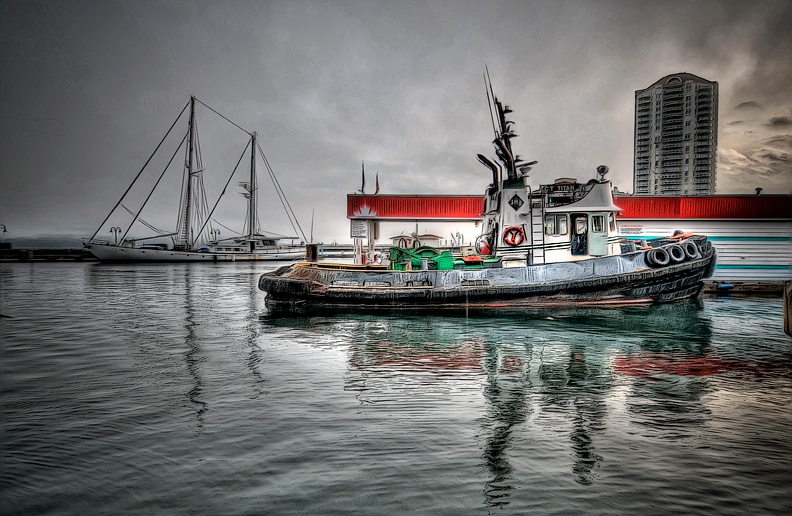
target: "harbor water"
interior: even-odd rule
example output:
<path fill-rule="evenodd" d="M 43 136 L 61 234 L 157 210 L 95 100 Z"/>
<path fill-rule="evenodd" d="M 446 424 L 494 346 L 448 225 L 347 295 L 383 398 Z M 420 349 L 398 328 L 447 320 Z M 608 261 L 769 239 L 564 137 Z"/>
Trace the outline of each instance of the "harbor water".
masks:
<path fill-rule="evenodd" d="M 141 265 L 42 262 L 0 264 L 0 409 L 0 515 L 164 514 L 449 514 L 602 514 L 792 514 L 792 339 L 784 334 L 782 299 L 709 298 L 693 303 L 646 308 L 489 313 L 344 314 L 280 318 L 269 316 L 257 284 L 259 274 L 278 265 L 257 263 Z"/>

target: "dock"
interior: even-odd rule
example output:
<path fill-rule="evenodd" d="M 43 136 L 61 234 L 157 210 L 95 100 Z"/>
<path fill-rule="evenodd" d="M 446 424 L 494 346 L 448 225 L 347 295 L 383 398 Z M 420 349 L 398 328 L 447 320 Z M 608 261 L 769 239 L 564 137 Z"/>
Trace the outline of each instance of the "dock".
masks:
<path fill-rule="evenodd" d="M 84 261 L 99 261 L 86 249 L 77 248 L 55 249 L 44 248 L 42 249 L 9 249 L 0 249 L 0 261 Z"/>

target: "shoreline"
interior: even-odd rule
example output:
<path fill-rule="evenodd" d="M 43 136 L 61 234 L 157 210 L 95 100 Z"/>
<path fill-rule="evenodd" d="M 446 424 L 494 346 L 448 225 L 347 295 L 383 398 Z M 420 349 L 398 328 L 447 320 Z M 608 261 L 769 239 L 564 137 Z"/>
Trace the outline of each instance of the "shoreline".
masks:
<path fill-rule="evenodd" d="M 741 296 L 782 297 L 784 290 L 784 281 L 753 281 L 747 280 L 731 281 L 721 279 L 717 280 L 706 280 L 703 295 L 708 298 L 723 296 Z M 87 249 L 61 248 L 53 248 L 51 249 L 6 249 L 0 250 L 0 262 L 73 262 L 78 261 L 99 262 Z"/>

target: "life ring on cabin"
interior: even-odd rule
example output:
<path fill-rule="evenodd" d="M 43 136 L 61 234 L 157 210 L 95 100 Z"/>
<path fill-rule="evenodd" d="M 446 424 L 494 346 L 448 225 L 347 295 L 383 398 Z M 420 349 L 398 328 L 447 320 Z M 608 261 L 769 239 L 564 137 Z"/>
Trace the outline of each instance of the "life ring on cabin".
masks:
<path fill-rule="evenodd" d="M 525 239 L 525 233 L 523 229 L 519 226 L 511 226 L 505 230 L 503 236 L 504 242 L 508 245 L 513 246 L 517 246 L 521 244 Z"/>
<path fill-rule="evenodd" d="M 670 260 L 669 253 L 663 248 L 652 248 L 646 252 L 645 259 L 648 265 L 652 267 L 661 267 L 669 264 Z"/>
<path fill-rule="evenodd" d="M 675 244 L 668 247 L 667 251 L 669 255 L 670 261 L 676 263 L 680 263 L 684 261 L 686 257 L 686 253 L 681 246 Z"/>
<path fill-rule="evenodd" d="M 685 254 L 688 259 L 694 259 L 698 257 L 698 248 L 693 241 L 688 240 L 681 243 L 682 248 Z"/>

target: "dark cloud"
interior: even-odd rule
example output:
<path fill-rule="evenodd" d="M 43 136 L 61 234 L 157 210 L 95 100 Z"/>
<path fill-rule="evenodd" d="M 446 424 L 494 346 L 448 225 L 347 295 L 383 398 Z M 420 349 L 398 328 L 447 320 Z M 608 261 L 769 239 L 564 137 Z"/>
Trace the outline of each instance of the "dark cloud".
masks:
<path fill-rule="evenodd" d="M 770 118 L 768 125 L 772 127 L 786 127 L 792 125 L 792 117 L 788 116 L 776 116 Z"/>
<path fill-rule="evenodd" d="M 741 102 L 739 105 L 735 106 L 735 110 L 739 109 L 750 108 L 761 108 L 762 106 L 758 102 L 752 101 L 744 101 L 746 102 Z"/>

